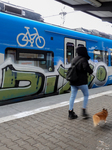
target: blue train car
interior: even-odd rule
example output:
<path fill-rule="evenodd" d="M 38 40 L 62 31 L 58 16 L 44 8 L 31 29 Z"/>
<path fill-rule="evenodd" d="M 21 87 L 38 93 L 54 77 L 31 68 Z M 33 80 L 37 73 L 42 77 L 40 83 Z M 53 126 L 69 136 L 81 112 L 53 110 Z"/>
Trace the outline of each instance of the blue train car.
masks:
<path fill-rule="evenodd" d="M 66 79 L 66 72 L 70 65 L 72 59 L 75 55 L 75 47 L 81 45 L 86 46 L 89 54 L 91 58 L 89 62 L 91 67 L 94 71 L 92 75 L 88 77 L 88 84 L 89 88 L 92 88 L 104 86 L 112 84 L 112 40 L 100 37 L 94 35 L 86 34 L 68 29 L 32 20 L 0 12 L 0 74 L 0 81 L 1 85 L 0 92 L 0 104 L 4 104 L 31 99 L 52 95 L 66 93 L 70 88 L 69 82 Z"/>

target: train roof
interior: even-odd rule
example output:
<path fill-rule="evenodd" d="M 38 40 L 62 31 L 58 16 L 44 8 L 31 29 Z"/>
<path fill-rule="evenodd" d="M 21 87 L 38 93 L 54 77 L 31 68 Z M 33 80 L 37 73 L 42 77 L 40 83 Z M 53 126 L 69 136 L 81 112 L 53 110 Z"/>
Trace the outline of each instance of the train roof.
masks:
<path fill-rule="evenodd" d="M 44 22 L 44 20 L 41 16 L 40 14 L 36 13 L 32 10 L 22 7 L 17 6 L 12 4 L 0 1 L 0 11 L 6 13 L 11 14 L 16 16 L 20 16 L 21 17 L 26 18 L 37 21 Z"/>
<path fill-rule="evenodd" d="M 75 28 L 77 29 L 72 29 L 79 32 L 93 35 L 105 38 L 110 39 L 112 40 L 112 35 L 111 34 L 107 34 L 102 32 L 100 32 L 97 30 L 90 30 L 82 28 Z"/>

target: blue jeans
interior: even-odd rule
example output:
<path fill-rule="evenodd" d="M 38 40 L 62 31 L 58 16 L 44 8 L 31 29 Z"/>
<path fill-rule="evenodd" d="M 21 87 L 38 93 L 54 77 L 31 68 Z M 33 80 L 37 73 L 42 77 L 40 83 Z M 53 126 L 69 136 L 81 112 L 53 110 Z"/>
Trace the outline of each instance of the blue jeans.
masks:
<path fill-rule="evenodd" d="M 71 96 L 69 102 L 69 110 L 72 110 L 74 105 L 74 102 L 79 88 L 81 90 L 84 96 L 83 107 L 85 110 L 88 102 L 89 93 L 88 90 L 88 85 L 75 86 L 71 85 Z"/>

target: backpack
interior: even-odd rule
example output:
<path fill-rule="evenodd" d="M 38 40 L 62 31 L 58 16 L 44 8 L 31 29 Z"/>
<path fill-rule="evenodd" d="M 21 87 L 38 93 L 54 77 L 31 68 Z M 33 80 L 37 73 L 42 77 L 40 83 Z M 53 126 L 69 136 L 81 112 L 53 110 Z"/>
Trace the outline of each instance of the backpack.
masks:
<path fill-rule="evenodd" d="M 68 69 L 66 76 L 66 80 L 69 81 L 74 82 L 78 80 L 78 76 L 76 66 L 79 62 L 81 59 L 84 59 L 82 58 L 80 59 L 74 64 L 69 68 Z"/>

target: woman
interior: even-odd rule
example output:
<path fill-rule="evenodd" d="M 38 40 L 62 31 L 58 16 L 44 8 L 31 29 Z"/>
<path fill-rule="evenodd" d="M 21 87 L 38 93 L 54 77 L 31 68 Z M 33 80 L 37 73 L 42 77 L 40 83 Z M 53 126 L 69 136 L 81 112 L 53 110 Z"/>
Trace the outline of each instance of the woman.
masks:
<path fill-rule="evenodd" d="M 73 110 L 74 102 L 75 99 L 77 94 L 78 89 L 80 89 L 82 92 L 84 96 L 83 106 L 82 110 L 82 114 L 83 118 L 87 119 L 88 117 L 89 119 L 89 116 L 86 111 L 86 107 L 87 107 L 89 92 L 88 94 L 88 78 L 87 73 L 89 73 L 89 75 L 93 73 L 93 71 L 90 67 L 88 61 L 90 58 L 87 52 L 87 51 L 86 47 L 81 46 L 76 48 L 76 52 L 77 56 L 73 59 L 71 65 L 75 64 L 80 58 L 81 60 L 79 62 L 76 67 L 77 69 L 77 73 L 79 78 L 78 79 L 76 82 L 70 82 L 71 88 L 71 96 L 69 102 L 69 113 L 68 118 L 71 119 L 76 119 L 78 117 Z M 82 57 L 84 59 L 81 59 Z"/>

